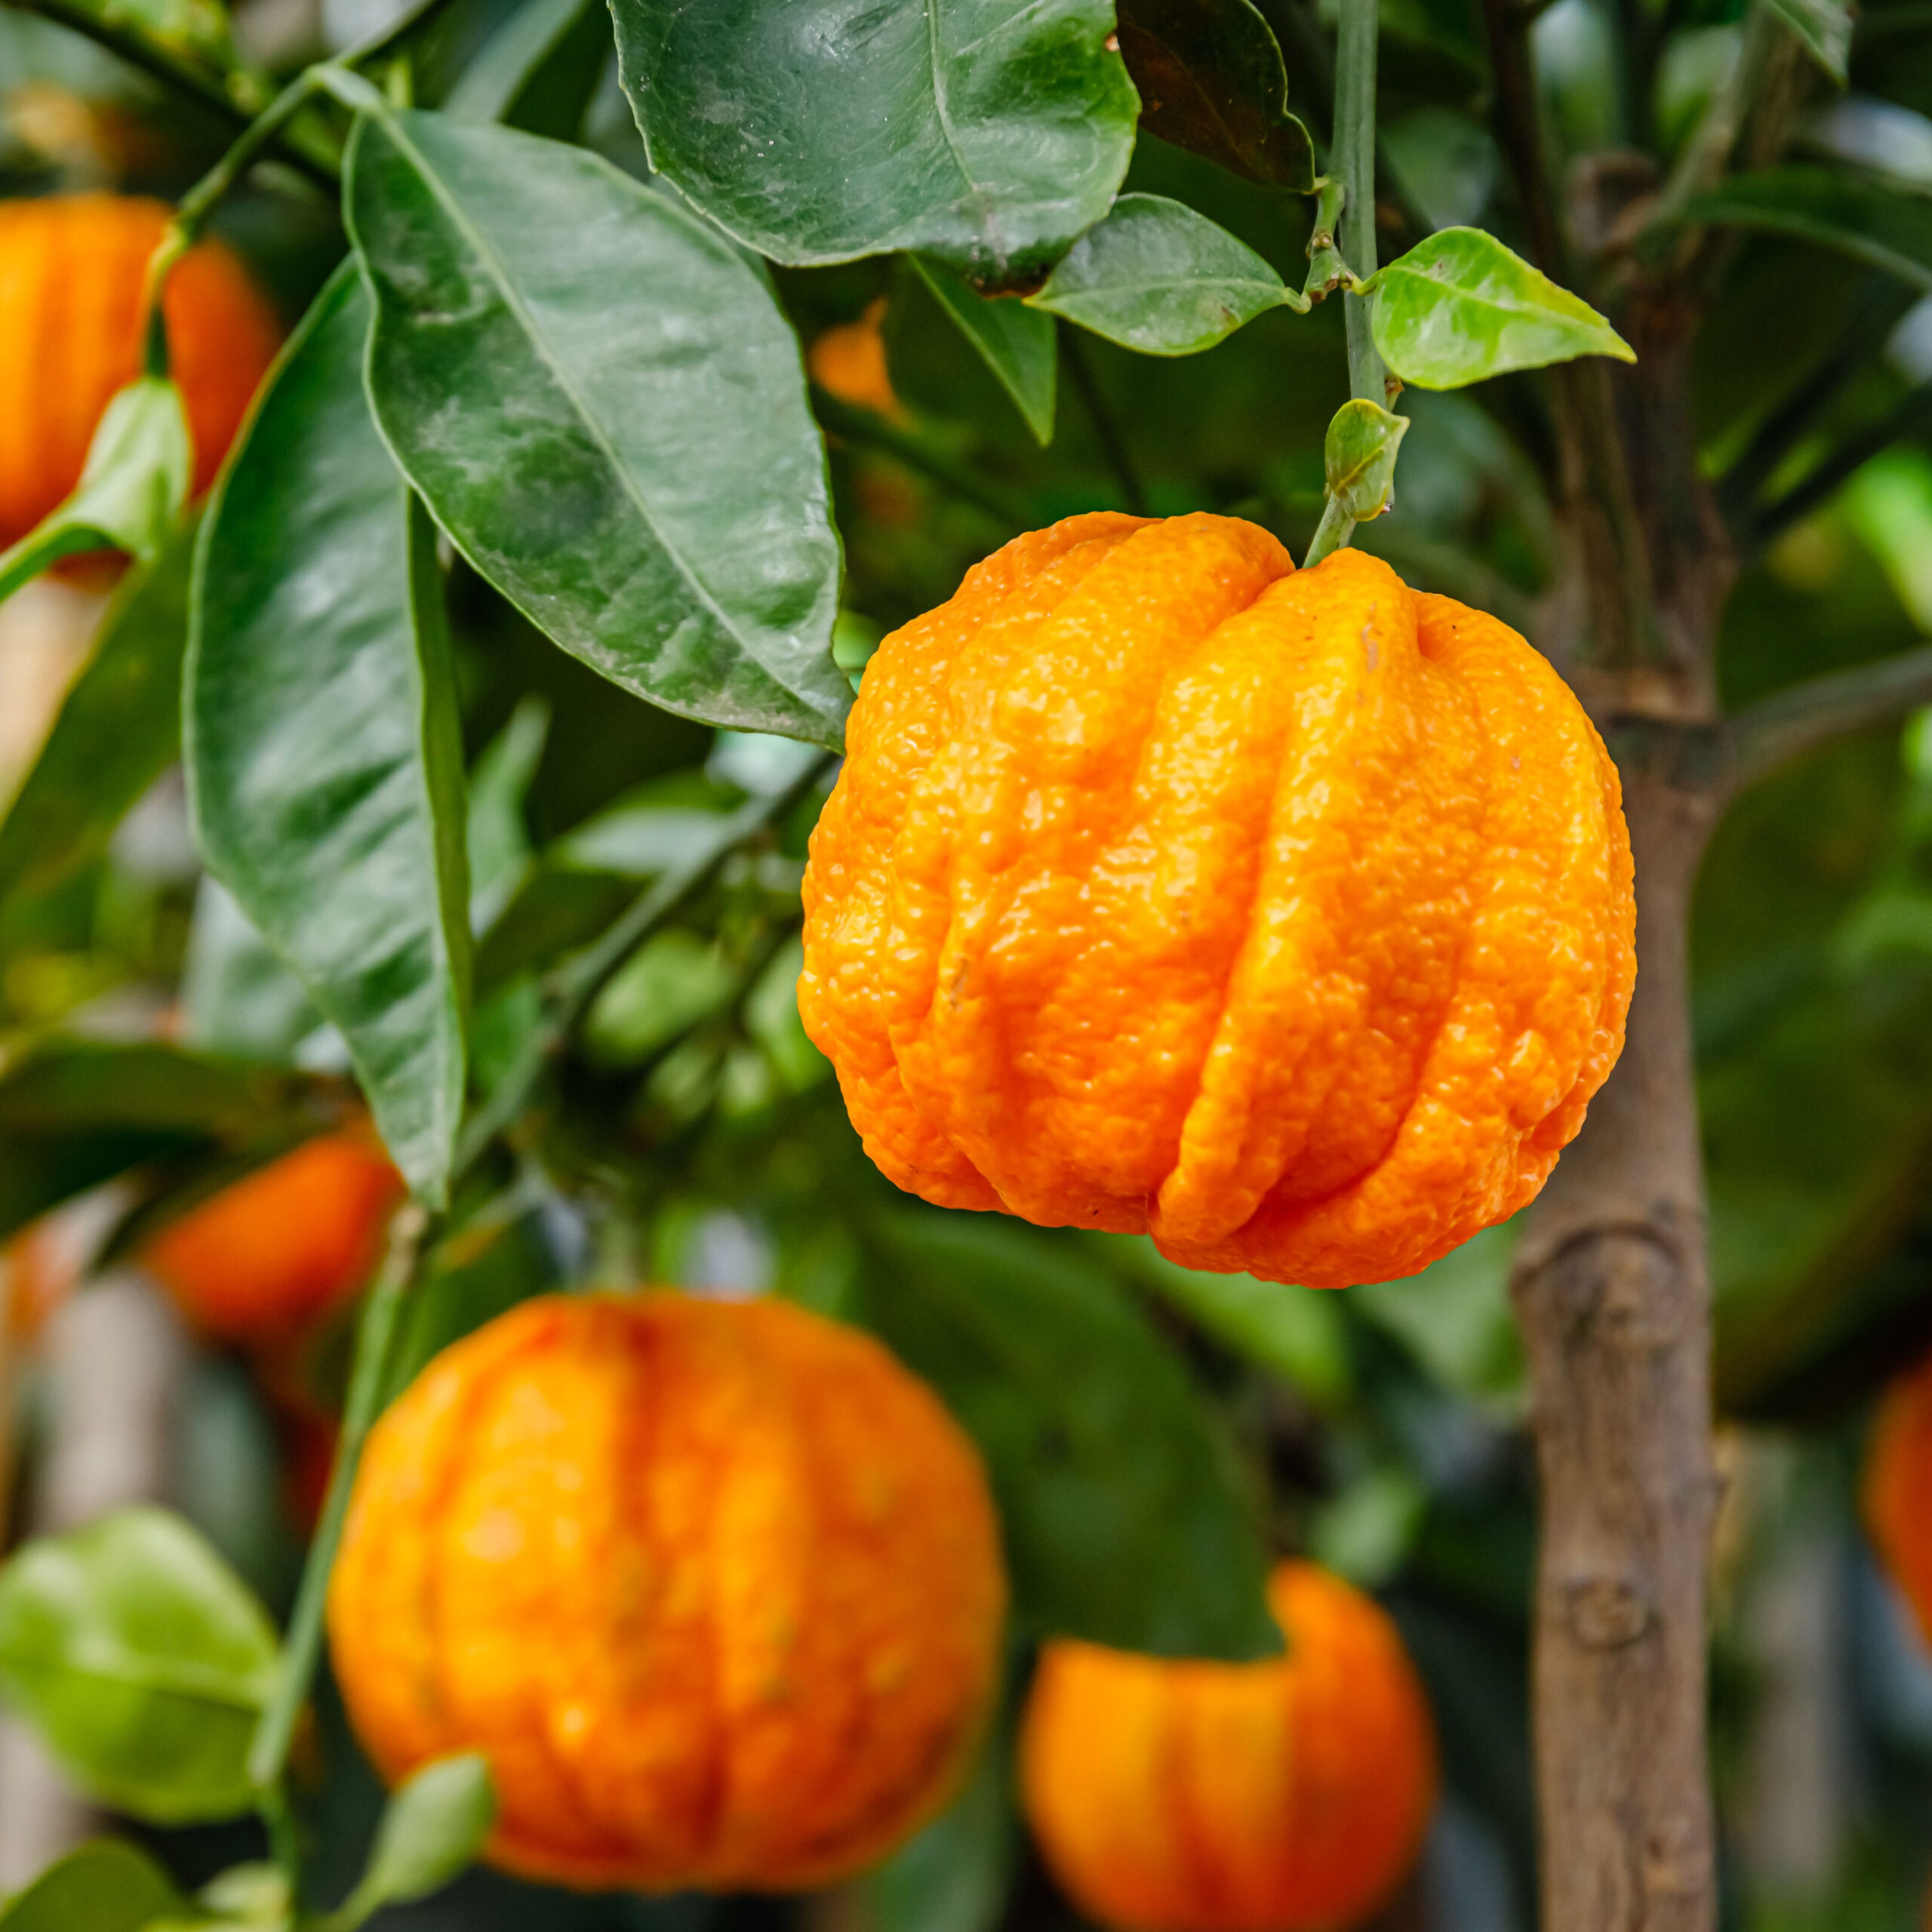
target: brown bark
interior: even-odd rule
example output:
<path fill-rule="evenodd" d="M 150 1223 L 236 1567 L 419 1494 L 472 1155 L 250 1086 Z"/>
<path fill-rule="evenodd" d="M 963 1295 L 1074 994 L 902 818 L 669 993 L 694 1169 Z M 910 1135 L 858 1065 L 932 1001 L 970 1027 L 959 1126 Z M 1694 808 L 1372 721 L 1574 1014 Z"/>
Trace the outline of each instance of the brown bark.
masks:
<path fill-rule="evenodd" d="M 1530 1361 L 1542 1500 L 1534 1685 L 1543 1927 L 1551 1932 L 1706 1932 L 1715 1922 L 1712 1832 L 1705 1742 L 1706 1567 L 1715 1494 L 1710 1432 L 1709 1294 L 1704 1208 L 1689 1037 L 1685 926 L 1688 897 L 1715 801 L 1709 787 L 1640 762 L 1626 767 L 1626 803 L 1637 859 L 1639 974 L 1623 1057 L 1535 1208 L 1519 1251 L 1512 1290 Z"/>

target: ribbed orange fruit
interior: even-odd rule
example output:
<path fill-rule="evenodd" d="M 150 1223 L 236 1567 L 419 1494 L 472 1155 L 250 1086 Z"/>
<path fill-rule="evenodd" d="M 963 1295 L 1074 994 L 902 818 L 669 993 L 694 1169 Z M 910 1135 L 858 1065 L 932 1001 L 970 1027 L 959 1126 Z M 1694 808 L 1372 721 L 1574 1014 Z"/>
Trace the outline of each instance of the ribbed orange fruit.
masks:
<path fill-rule="evenodd" d="M 142 198 L 88 194 L 0 202 L 0 548 L 15 542 L 68 496 L 78 481 L 94 429 L 112 396 L 140 373 L 141 299 L 146 267 L 171 215 L 163 203 Z M 203 242 L 174 270 L 164 305 L 174 375 L 181 388 L 195 452 L 194 488 L 198 493 L 210 483 L 279 343 L 279 323 L 233 254 L 217 242 Z"/>
<path fill-rule="evenodd" d="M 1616 772 L 1582 709 L 1546 660 L 1496 619 L 1407 588 L 1385 563 L 1348 549 L 1302 573 L 1266 531 L 1207 514 L 1153 521 L 1100 512 L 1019 538 L 972 570 L 952 601 L 886 638 L 869 665 L 847 731 L 848 756 L 811 843 L 800 1008 L 808 1033 L 832 1060 L 867 1152 L 897 1184 L 945 1206 L 1007 1211 L 1038 1223 L 1146 1232 L 1183 1264 L 1328 1287 L 1409 1275 L 1534 1196 L 1618 1054 L 1634 976 L 1632 875 Z"/>
<path fill-rule="evenodd" d="M 360 1134 L 318 1137 L 217 1194 L 167 1226 L 148 1243 L 143 1257 L 189 1321 L 202 1331 L 226 1340 L 262 1344 L 293 1337 L 365 1285 L 379 1260 L 388 1218 L 404 1192 L 401 1178 L 379 1148 Z"/>
<path fill-rule="evenodd" d="M 1044 1855 L 1064 1890 L 1089 1915 L 1126 1932 L 1340 1932 L 1382 1903 L 1409 1870 L 1426 1829 L 1437 1786 L 1433 1729 L 1423 1691 L 1392 1624 L 1371 1600 L 1337 1578 L 1305 1562 L 1281 1564 L 1270 1580 L 1270 1601 L 1289 1644 L 1285 1657 L 1246 1665 L 1169 1661 L 1076 1643 L 1056 1642 L 1042 1654 L 1024 1719 L 1020 1760 L 1025 1807 Z"/>
<path fill-rule="evenodd" d="M 488 1856 L 511 1871 L 586 1887 L 794 1890 L 824 1884 L 880 1858 L 946 1801 L 978 1734 L 997 1675 L 1004 1591 L 995 1515 L 976 1453 L 933 1395 L 870 1338 L 780 1301 L 721 1302 L 658 1292 L 632 1298 L 549 1297 L 522 1305 L 439 1355 L 374 1432 L 359 1472 L 328 1605 L 334 1665 L 358 1734 L 390 1780 L 449 1752 L 480 1751 L 492 1768 L 500 1810 Z"/>
<path fill-rule="evenodd" d="M 1870 1443 L 1864 1476 L 1863 1501 L 1866 1525 L 1878 1555 L 1912 1610 L 1927 1643 L 1932 1645 L 1932 1353 L 1891 1383 L 1881 1401 Z"/>

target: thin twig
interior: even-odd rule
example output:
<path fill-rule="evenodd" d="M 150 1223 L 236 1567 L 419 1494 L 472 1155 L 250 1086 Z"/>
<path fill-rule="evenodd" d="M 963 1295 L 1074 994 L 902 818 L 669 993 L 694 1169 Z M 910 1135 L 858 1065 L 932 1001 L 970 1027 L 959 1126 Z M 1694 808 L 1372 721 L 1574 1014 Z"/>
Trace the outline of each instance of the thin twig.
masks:
<path fill-rule="evenodd" d="M 1035 520 L 1023 500 L 878 412 L 847 402 L 814 384 L 810 391 L 813 411 L 826 431 L 851 442 L 881 450 L 964 501 L 973 504 L 1012 531 L 1026 530 Z"/>
<path fill-rule="evenodd" d="M 1810 750 L 1867 727 L 1891 721 L 1932 701 L 1932 645 L 1836 673 L 1806 681 L 1745 708 L 1727 721 L 1727 772 L 1733 786 L 1746 786 Z"/>
<path fill-rule="evenodd" d="M 1378 266 L 1375 222 L 1376 112 L 1378 23 L 1377 0 L 1340 0 L 1335 75 L 1335 109 L 1332 166 L 1346 188 L 1340 239 L 1349 266 L 1357 277 L 1366 281 Z M 1372 338 L 1368 302 L 1352 292 L 1343 296 L 1352 396 L 1384 407 L 1387 405 L 1386 371 Z"/>
<path fill-rule="evenodd" d="M 1860 467 L 1890 446 L 1932 423 L 1932 380 L 1911 389 L 1886 416 L 1852 435 L 1825 457 L 1801 481 L 1758 512 L 1749 525 L 1747 549 L 1758 549 L 1829 500 Z"/>
<path fill-rule="evenodd" d="M 1066 363 L 1129 512 L 1144 516 L 1149 513 L 1144 488 L 1112 412 L 1094 374 L 1084 346 L 1071 325 L 1060 328 L 1060 339 Z"/>

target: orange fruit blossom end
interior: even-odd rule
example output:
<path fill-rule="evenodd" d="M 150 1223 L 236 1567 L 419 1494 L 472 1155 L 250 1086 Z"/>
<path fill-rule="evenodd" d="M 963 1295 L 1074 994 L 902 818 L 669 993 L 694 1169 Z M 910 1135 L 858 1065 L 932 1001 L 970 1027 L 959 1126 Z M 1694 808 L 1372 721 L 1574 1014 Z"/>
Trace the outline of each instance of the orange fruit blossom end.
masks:
<path fill-rule="evenodd" d="M 1412 593 L 1383 561 L 1349 549 L 1300 573 L 1272 534 L 1243 521 L 1202 513 L 1158 521 L 1097 512 L 1020 537 L 971 571 L 952 600 L 887 638 L 869 666 L 847 730 L 848 757 L 811 841 L 800 1009 L 808 1033 L 832 1060 L 866 1151 L 897 1185 L 945 1206 L 1008 1211 L 1035 1223 L 1143 1232 L 1181 1264 L 1329 1287 L 1410 1275 L 1534 1197 L 1618 1055 L 1635 974 L 1631 860 L 1617 774 L 1581 707 L 1547 662 L 1502 623 L 1441 597 Z"/>
<path fill-rule="evenodd" d="M 1041 1654 L 1023 1724 L 1020 1758 L 1024 1806 L 1043 1854 L 1063 1888 L 1086 1914 L 1127 1932 L 1324 1932 L 1358 1922 L 1398 1886 L 1417 1855 L 1438 1790 L 1434 1731 L 1423 1690 L 1392 1623 L 1371 1600 L 1334 1575 L 1303 1561 L 1279 1564 L 1269 1582 L 1270 1603 L 1289 1642 L 1285 1657 L 1248 1664 L 1177 1662 L 1072 1642 L 1052 1643 Z"/>
<path fill-rule="evenodd" d="M 1863 1501 L 1866 1525 L 1878 1556 L 1909 1605 L 1928 1645 L 1932 1644 L 1932 1353 L 1890 1383 L 1881 1401 L 1871 1439 L 1864 1475 Z"/>
<path fill-rule="evenodd" d="M 17 541 L 67 497 L 78 483 L 94 429 L 112 395 L 140 374 L 143 290 L 148 264 L 172 212 L 160 202 L 102 193 L 0 202 L 0 548 Z M 210 484 L 279 344 L 281 325 L 235 256 L 219 242 L 208 240 L 194 248 L 173 270 L 164 304 L 174 374 L 181 389 L 195 453 L 193 488 L 198 494 Z"/>
<path fill-rule="evenodd" d="M 778 1300 L 721 1302 L 657 1291 L 638 1297 L 540 1297 L 499 1318 L 438 1356 L 373 1432 L 358 1475 L 328 1606 L 334 1662 L 355 1730 L 391 1781 L 446 1753 L 478 1751 L 489 1761 L 500 1808 L 487 1857 L 512 1872 L 587 1887 L 801 1890 L 826 1884 L 878 1860 L 944 1805 L 977 1744 L 998 1672 L 1004 1587 L 995 1513 L 977 1453 L 932 1394 L 872 1339 Z"/>
<path fill-rule="evenodd" d="M 263 1345 L 295 1336 L 361 1290 L 372 1275 L 380 1257 L 389 1216 L 405 1192 L 401 1177 L 371 1138 L 352 1131 L 312 1140 L 194 1208 L 162 1229 L 147 1244 L 142 1257 L 189 1320 L 204 1333 L 229 1341 Z"/>

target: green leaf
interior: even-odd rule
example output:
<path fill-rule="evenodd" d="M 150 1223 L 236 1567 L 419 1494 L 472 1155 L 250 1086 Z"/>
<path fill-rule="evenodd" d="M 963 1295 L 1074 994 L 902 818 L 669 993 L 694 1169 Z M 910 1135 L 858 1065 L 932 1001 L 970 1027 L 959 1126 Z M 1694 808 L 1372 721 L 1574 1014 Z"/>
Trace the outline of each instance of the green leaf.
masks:
<path fill-rule="evenodd" d="M 106 549 L 123 550 L 146 564 L 158 556 L 186 504 L 192 467 L 192 447 L 180 392 L 170 380 L 143 377 L 118 392 L 108 405 L 91 443 L 82 476 L 73 494 L 0 557 L 0 600 L 64 557 Z"/>
<path fill-rule="evenodd" d="M 186 691 L 186 760 L 197 826 L 210 868 L 295 971 L 318 1010 L 340 1030 L 391 1155 L 420 1196 L 434 1204 L 444 1195 L 463 1101 L 469 952 L 460 744 L 432 531 L 377 436 L 361 386 L 368 304 L 352 266 L 344 265 L 297 332 L 208 509 L 198 565 Z"/>
<path fill-rule="evenodd" d="M 1786 235 L 1818 243 L 1875 266 L 1922 290 L 1932 291 L 1932 194 L 1884 182 L 1872 177 L 1817 167 L 1793 165 L 1735 177 L 1684 205 L 1685 220 Z"/>
<path fill-rule="evenodd" d="M 198 1534 L 168 1512 L 142 1506 L 120 1511 L 76 1531 L 29 1542 L 0 1569 L 0 1690 L 34 1724 L 66 1770 L 94 1798 L 155 1823 L 180 1823 L 234 1816 L 252 1802 L 245 1758 L 257 1720 L 273 1690 L 278 1652 L 275 1632 L 260 1604 Z"/>
<path fill-rule="evenodd" d="M 1392 371 L 1404 381 L 1429 389 L 1457 388 L 1503 373 L 1599 353 L 1632 361 L 1635 354 L 1598 312 L 1480 229 L 1459 227 L 1441 229 L 1370 278 L 1374 343 Z"/>
<path fill-rule="evenodd" d="M 1038 278 L 1074 238 L 1104 214 L 1129 162 L 1139 103 L 1118 51 L 1111 0 L 882 0 L 858 9 L 845 0 L 613 0 L 621 73 L 653 166 L 726 230 L 774 260 L 801 266 L 905 249 L 934 255 L 984 288 L 1023 286 Z"/>
<path fill-rule="evenodd" d="M 1019 1836 L 1004 1762 L 1011 1745 L 1002 1736 L 982 1752 L 967 1783 L 947 1809 L 859 1882 L 863 1893 L 866 1923 L 872 1932 L 991 1932 L 1001 1921 Z"/>
<path fill-rule="evenodd" d="M 524 814 L 525 801 L 544 749 L 550 722 L 548 706 L 540 697 L 525 696 L 498 735 L 479 756 L 469 788 L 466 835 L 472 927 L 480 934 L 494 921 L 521 882 L 531 858 L 531 846 Z"/>
<path fill-rule="evenodd" d="M 183 528 L 153 564 L 131 571 L 109 608 L 91 656 L 68 692 L 48 737 L 0 823 L 0 899 L 43 893 L 104 850 L 116 826 L 176 755 L 179 743 L 180 670 L 185 646 L 193 532 Z"/>
<path fill-rule="evenodd" d="M 575 137 L 612 50 L 612 30 L 608 9 L 603 0 L 529 0 L 515 10 L 465 68 L 442 106 L 456 119 L 476 123 L 494 122 L 564 140 Z"/>
<path fill-rule="evenodd" d="M 1252 0 L 1117 0 L 1121 51 L 1141 101 L 1140 123 L 1144 130 L 1251 180 L 1303 192 L 1312 191 L 1315 177 L 1313 149 L 1306 128 L 1286 109 L 1288 79 L 1279 44 Z"/>
<path fill-rule="evenodd" d="M 912 1368 L 934 1385 L 985 1455 L 1000 1506 L 1018 1616 L 1038 1635 L 1066 1635 L 1163 1655 L 1249 1658 L 1278 1652 L 1281 1641 L 1263 1598 L 1264 1554 L 1238 1467 L 1214 1412 L 1120 1287 L 1069 1241 L 989 1220 L 906 1212 L 881 1226 L 886 1272 L 865 1291 L 863 1315 Z"/>
<path fill-rule="evenodd" d="M 181 1044 L 204 1051 L 281 1063 L 288 1061 L 298 1044 L 322 1023 L 299 981 L 217 879 L 205 874 L 198 887 L 180 987 Z"/>
<path fill-rule="evenodd" d="M 181 1909 L 183 1902 L 165 1872 L 146 1854 L 120 1840 L 103 1838 L 85 1842 L 50 1866 L 0 1908 L 0 1932 L 141 1932 L 155 1917 Z"/>
<path fill-rule="evenodd" d="M 352 141 L 346 195 L 377 308 L 368 377 L 376 412 L 397 458 L 470 561 L 556 642 L 618 684 L 681 715 L 836 745 L 852 694 L 829 653 L 840 568 L 821 439 L 807 409 L 798 343 L 762 281 L 730 245 L 663 196 L 581 150 L 420 113 L 361 116 Z"/>
<path fill-rule="evenodd" d="M 468 1754 L 437 1760 L 418 1770 L 395 1792 L 383 1813 L 368 1869 L 346 1906 L 331 1922 L 354 1927 L 381 1906 L 418 1900 L 448 1885 L 471 1863 L 494 1826 L 496 1803 L 488 1764 L 480 1755 Z"/>
<path fill-rule="evenodd" d="M 1044 447 L 1051 441 L 1055 411 L 1057 346 L 1053 321 L 1015 300 L 986 297 L 942 262 L 915 254 L 910 258 L 923 281 L 1013 399 L 1037 441 Z"/>
<path fill-rule="evenodd" d="M 195 57 L 214 69 L 225 70 L 235 65 L 235 56 L 226 9 L 214 0 L 80 0 L 78 10 L 110 26 L 131 29 L 140 37 Z"/>
<path fill-rule="evenodd" d="M 1056 313 L 1094 332 L 1144 353 L 1174 357 L 1208 349 L 1263 312 L 1284 305 L 1306 307 L 1266 260 L 1217 224 L 1180 203 L 1153 195 L 1122 195 L 1106 220 L 1078 242 L 1029 305 Z"/>
<path fill-rule="evenodd" d="M 1324 440 L 1324 481 L 1326 494 L 1352 521 L 1366 521 L 1383 513 L 1392 500 L 1395 469 L 1400 445 L 1410 426 L 1408 419 L 1395 414 L 1370 400 L 1354 399 L 1342 406 L 1331 420 Z"/>
<path fill-rule="evenodd" d="M 1771 12 L 1791 30 L 1818 63 L 1841 87 L 1847 84 L 1848 59 L 1853 34 L 1852 14 L 1844 0 L 1767 0 Z"/>

